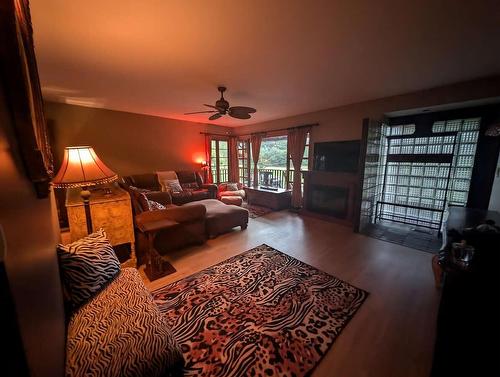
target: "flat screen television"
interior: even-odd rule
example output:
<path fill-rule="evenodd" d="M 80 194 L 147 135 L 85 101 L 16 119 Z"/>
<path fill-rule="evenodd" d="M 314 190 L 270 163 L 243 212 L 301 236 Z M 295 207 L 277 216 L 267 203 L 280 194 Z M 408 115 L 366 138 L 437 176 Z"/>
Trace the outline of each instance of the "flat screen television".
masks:
<path fill-rule="evenodd" d="M 339 172 L 354 173 L 358 173 L 358 166 L 360 150 L 360 140 L 349 140 L 351 141 L 328 142 L 314 143 L 314 156 L 313 169 L 317 171 Z"/>

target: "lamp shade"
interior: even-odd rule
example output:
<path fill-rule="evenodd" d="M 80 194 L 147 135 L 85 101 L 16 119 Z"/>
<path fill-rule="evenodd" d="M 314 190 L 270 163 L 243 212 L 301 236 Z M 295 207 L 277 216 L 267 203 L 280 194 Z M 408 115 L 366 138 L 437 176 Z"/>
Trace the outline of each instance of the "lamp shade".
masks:
<path fill-rule="evenodd" d="M 76 147 L 65 147 L 63 162 L 58 172 L 52 181 L 53 187 L 64 188 L 68 188 L 90 186 L 101 184 L 109 183 L 114 181 L 118 178 L 116 174 L 104 164 L 96 154 L 92 147 L 88 146 L 80 146 Z"/>

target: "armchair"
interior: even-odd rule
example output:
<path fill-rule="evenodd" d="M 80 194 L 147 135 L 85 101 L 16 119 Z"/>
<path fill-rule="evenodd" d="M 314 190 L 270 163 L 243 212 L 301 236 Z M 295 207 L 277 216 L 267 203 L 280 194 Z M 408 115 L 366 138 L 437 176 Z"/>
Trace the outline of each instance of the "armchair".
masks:
<path fill-rule="evenodd" d="M 245 198 L 245 194 L 244 187 L 242 183 L 237 183 L 237 190 L 228 190 L 228 183 L 221 183 L 220 185 L 219 183 L 217 197 L 220 200 L 222 197 L 227 196 L 237 196 L 242 198 L 243 199 Z"/>

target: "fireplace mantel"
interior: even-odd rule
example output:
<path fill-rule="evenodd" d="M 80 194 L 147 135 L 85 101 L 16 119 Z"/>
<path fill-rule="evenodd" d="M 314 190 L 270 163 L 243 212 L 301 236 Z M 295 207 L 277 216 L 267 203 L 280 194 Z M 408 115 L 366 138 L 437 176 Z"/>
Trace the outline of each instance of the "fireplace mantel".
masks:
<path fill-rule="evenodd" d="M 336 172 L 314 171 L 304 171 L 304 204 L 303 213 L 306 215 L 311 215 L 350 226 L 354 226 L 354 218 L 359 186 L 359 177 L 357 174 Z M 315 188 L 324 188 L 331 187 L 345 190 L 338 190 L 339 194 L 346 190 L 348 192 L 345 205 L 345 211 L 343 211 L 341 216 L 339 211 L 332 211 L 329 213 L 325 210 L 318 211 L 311 202 Z"/>

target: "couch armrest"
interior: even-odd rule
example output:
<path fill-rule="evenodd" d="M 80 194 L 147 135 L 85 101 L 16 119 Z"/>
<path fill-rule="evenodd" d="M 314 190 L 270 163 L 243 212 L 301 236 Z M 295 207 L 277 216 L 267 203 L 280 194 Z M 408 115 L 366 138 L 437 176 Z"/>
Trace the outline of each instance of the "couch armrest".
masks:
<path fill-rule="evenodd" d="M 172 220 L 176 222 L 181 223 L 189 222 L 199 220 L 205 218 L 206 210 L 205 206 L 201 205 L 192 205 L 188 207 L 177 206 L 164 209 L 160 210 L 148 211 L 143 212 L 135 216 L 135 220 L 137 224 L 151 222 L 155 222 L 163 219 L 167 219 Z"/>
<path fill-rule="evenodd" d="M 200 187 L 203 189 L 207 189 L 209 191 L 209 195 L 211 199 L 213 199 L 217 198 L 218 188 L 219 187 L 215 184 L 204 184 Z"/>

